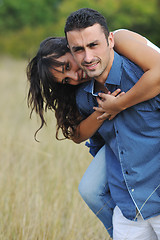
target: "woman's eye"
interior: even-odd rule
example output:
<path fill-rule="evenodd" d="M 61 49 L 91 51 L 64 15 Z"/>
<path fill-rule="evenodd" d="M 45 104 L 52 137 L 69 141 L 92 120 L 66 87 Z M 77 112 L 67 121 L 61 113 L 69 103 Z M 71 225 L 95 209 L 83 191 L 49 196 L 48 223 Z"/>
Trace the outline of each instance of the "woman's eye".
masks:
<path fill-rule="evenodd" d="M 63 84 L 67 84 L 68 82 L 68 78 L 64 78 L 62 81 Z"/>
<path fill-rule="evenodd" d="M 66 63 L 66 70 L 69 70 L 70 68 L 70 64 L 68 63 Z"/>

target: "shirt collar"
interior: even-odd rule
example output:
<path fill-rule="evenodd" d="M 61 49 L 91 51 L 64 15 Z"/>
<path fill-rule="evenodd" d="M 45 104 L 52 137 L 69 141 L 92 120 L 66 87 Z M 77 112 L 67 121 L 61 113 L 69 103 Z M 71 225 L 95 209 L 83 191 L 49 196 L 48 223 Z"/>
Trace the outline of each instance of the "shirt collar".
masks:
<path fill-rule="evenodd" d="M 106 80 L 106 84 L 120 85 L 122 72 L 122 58 L 119 54 L 114 51 L 114 58 L 112 66 L 108 76 Z"/>
<path fill-rule="evenodd" d="M 120 85 L 122 72 L 122 59 L 120 55 L 114 51 L 114 58 L 112 66 L 108 76 L 106 80 L 105 84 Z M 95 94 L 94 91 L 94 81 L 96 80 L 92 79 L 87 85 L 84 89 L 86 91 L 90 93 L 94 96 L 97 96 L 96 92 Z"/>

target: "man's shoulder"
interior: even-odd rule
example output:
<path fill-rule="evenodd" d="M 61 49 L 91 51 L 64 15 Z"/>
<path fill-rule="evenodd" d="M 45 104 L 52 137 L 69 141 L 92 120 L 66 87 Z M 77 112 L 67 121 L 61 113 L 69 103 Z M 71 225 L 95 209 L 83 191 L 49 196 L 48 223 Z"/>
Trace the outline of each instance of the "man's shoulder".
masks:
<path fill-rule="evenodd" d="M 86 83 L 79 84 L 77 89 L 76 92 L 76 97 L 82 95 L 80 94 L 85 95 L 87 94 L 87 91 L 85 91 L 85 88 L 89 86 L 89 82 L 84 82 Z"/>
<path fill-rule="evenodd" d="M 85 108 L 87 101 L 87 91 L 86 93 L 85 89 L 88 85 L 88 82 L 84 83 L 83 83 L 79 85 L 76 91 L 76 101 L 78 108 L 82 110 L 83 109 Z"/>
<path fill-rule="evenodd" d="M 87 116 L 93 112 L 94 100 L 92 96 L 93 95 L 88 92 L 88 88 L 90 88 L 90 82 L 87 82 L 79 85 L 77 90 L 76 93 L 76 100 L 77 106 L 81 113 L 82 114 L 86 116 Z"/>
<path fill-rule="evenodd" d="M 122 68 L 126 69 L 130 71 L 135 71 L 139 73 L 139 74 L 143 74 L 144 73 L 142 69 L 136 64 L 129 59 L 124 56 L 120 55 L 118 56 L 121 58 L 122 62 Z"/>

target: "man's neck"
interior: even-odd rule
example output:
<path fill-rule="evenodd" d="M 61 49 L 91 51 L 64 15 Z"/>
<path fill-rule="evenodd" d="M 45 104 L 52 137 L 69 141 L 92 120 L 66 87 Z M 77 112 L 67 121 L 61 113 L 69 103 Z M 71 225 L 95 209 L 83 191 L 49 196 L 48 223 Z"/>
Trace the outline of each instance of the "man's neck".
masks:
<path fill-rule="evenodd" d="M 104 71 L 99 77 L 95 77 L 95 80 L 100 83 L 104 85 L 111 69 L 113 63 L 114 57 L 114 50 L 112 50 L 110 54 L 110 59 L 107 67 Z"/>
<path fill-rule="evenodd" d="M 101 91 L 105 93 L 108 93 L 108 89 L 104 86 L 105 85 L 97 81 L 95 81 L 94 84 L 94 93 L 96 93 Z"/>

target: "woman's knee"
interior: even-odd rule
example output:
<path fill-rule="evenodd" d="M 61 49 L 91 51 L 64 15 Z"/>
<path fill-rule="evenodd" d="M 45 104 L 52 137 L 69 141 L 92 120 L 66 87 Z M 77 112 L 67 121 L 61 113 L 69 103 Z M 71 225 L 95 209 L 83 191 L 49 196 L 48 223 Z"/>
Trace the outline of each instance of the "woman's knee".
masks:
<path fill-rule="evenodd" d="M 79 185 L 78 189 L 80 194 L 84 201 L 88 203 L 88 202 L 92 201 L 96 196 L 97 198 L 98 192 L 97 194 L 96 190 L 93 185 L 92 182 L 86 181 L 82 178 L 82 179 Z"/>
<path fill-rule="evenodd" d="M 81 180 L 80 184 L 79 185 L 79 190 L 80 194 L 84 200 L 84 201 L 88 203 L 92 203 L 99 200 L 99 197 L 105 193 L 106 191 L 106 185 L 107 179 L 106 168 L 105 151 L 105 147 L 102 147 L 96 155 L 87 169 L 84 175 Z"/>

